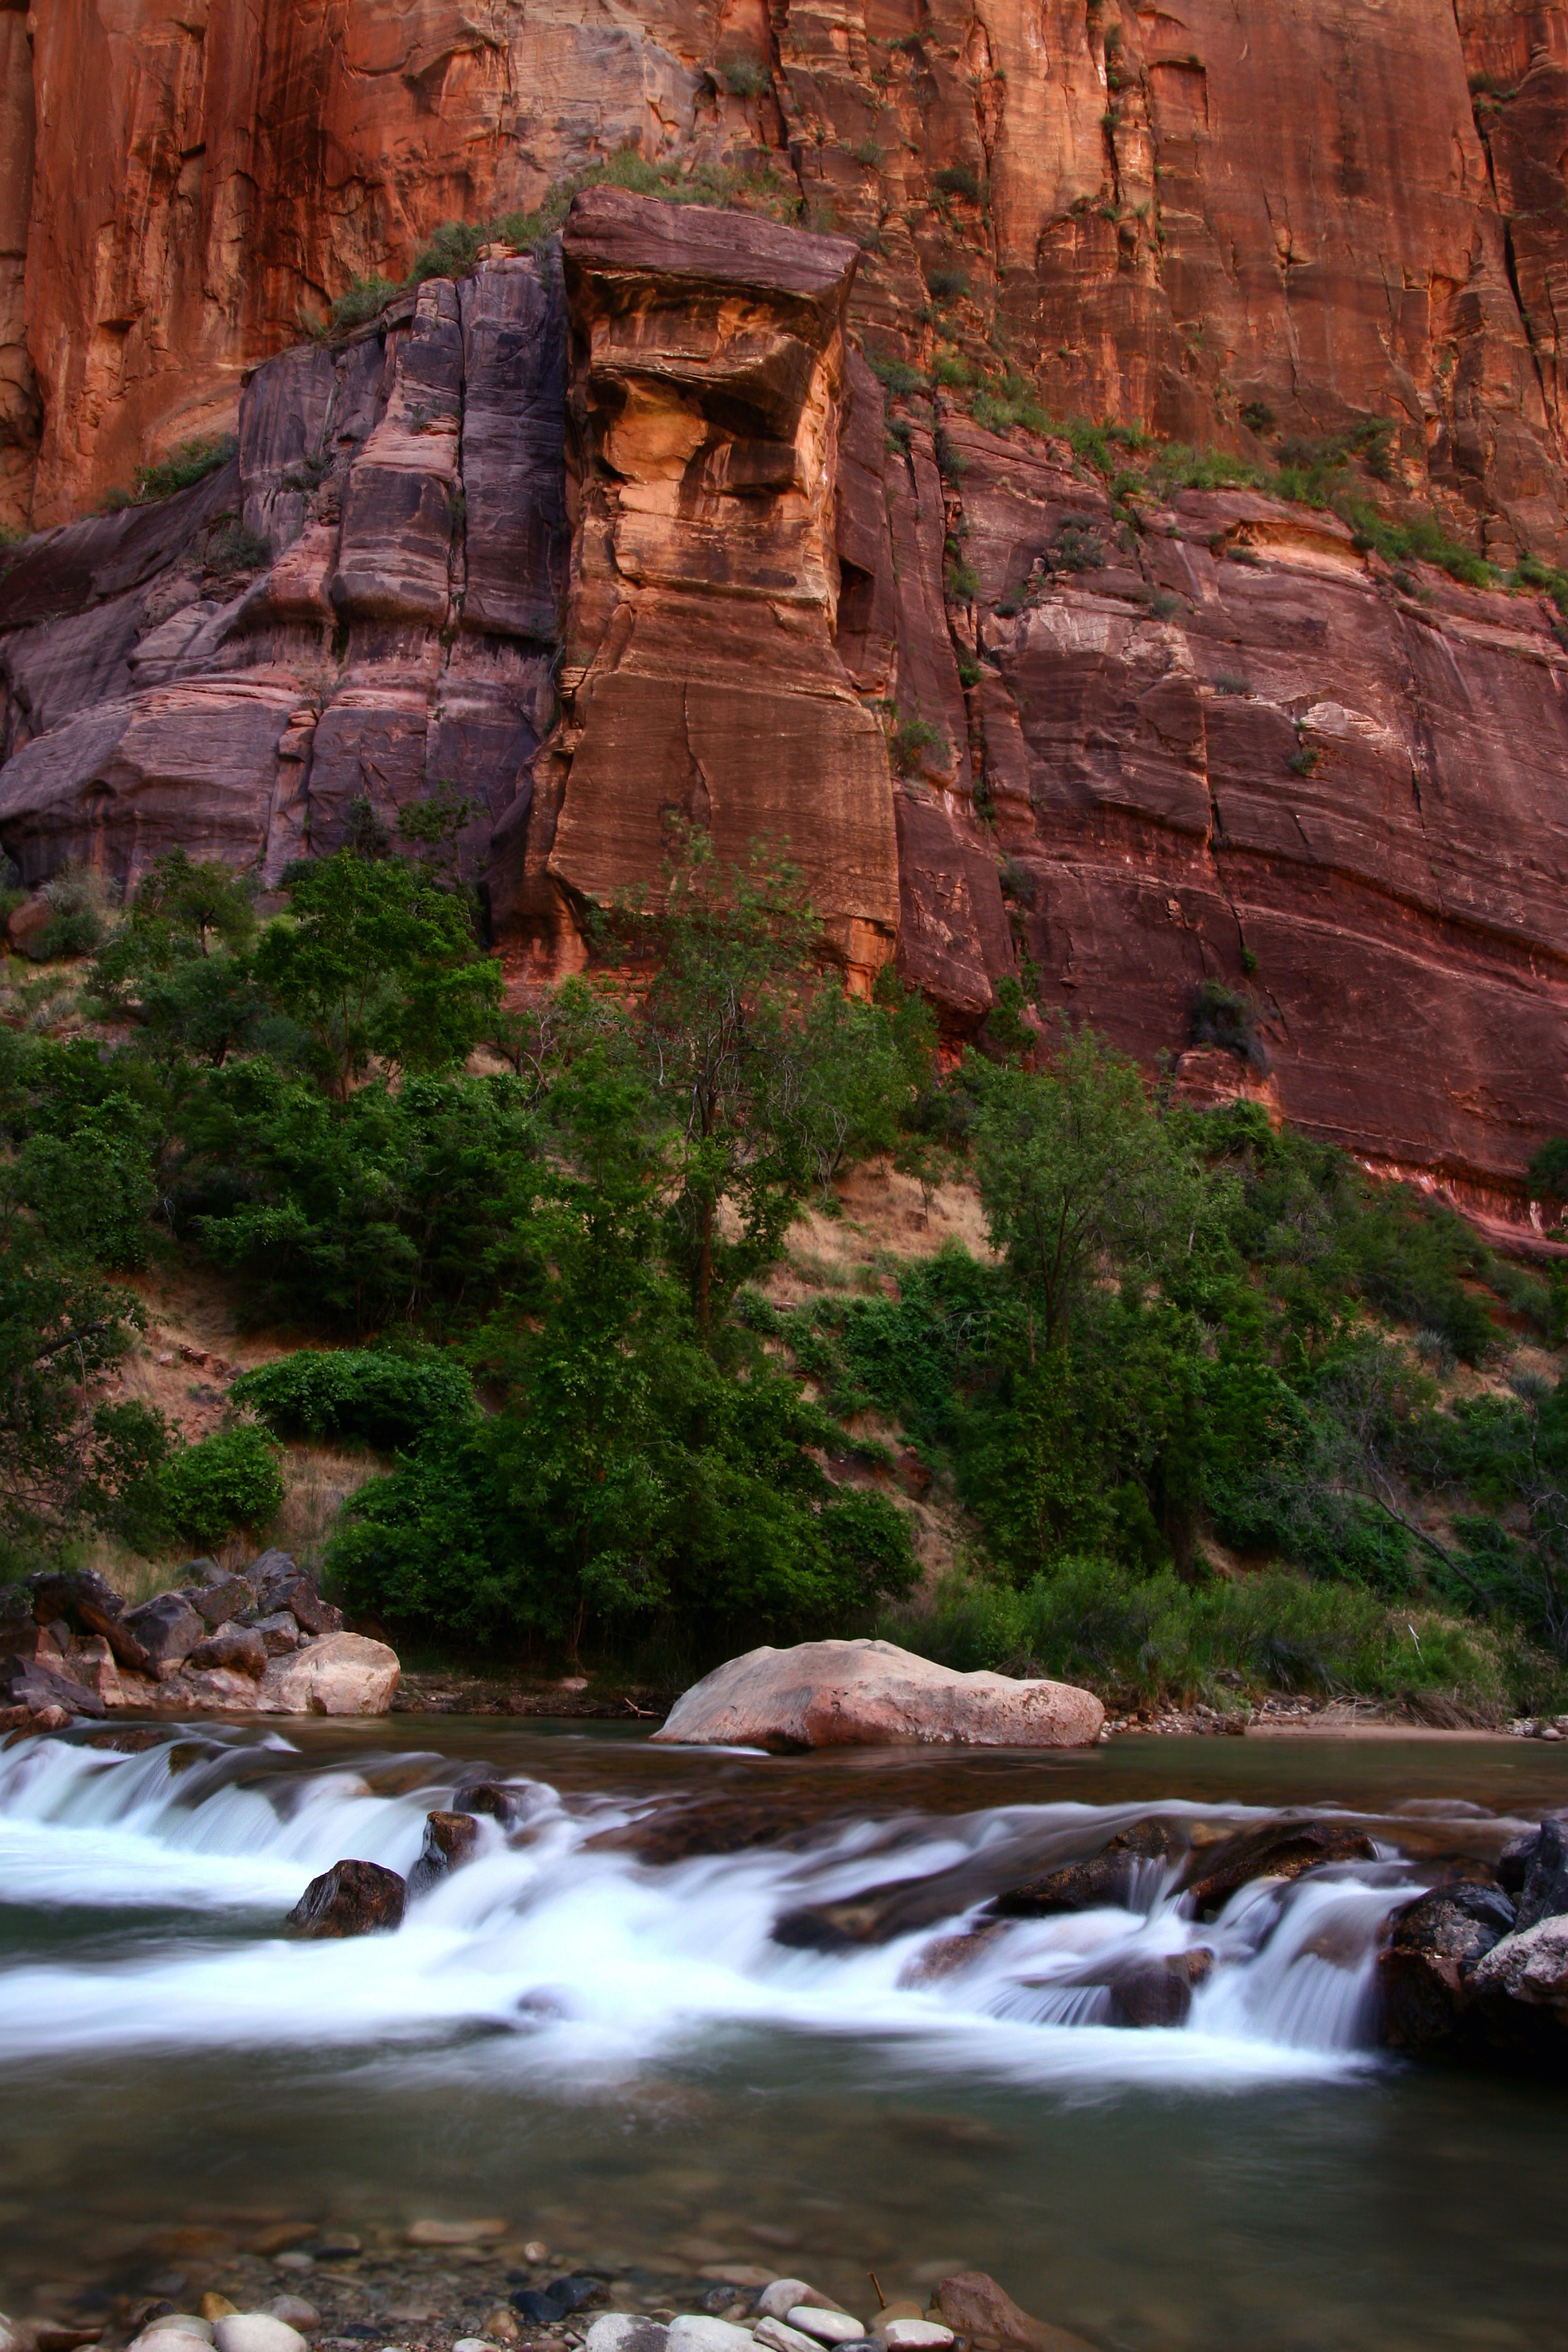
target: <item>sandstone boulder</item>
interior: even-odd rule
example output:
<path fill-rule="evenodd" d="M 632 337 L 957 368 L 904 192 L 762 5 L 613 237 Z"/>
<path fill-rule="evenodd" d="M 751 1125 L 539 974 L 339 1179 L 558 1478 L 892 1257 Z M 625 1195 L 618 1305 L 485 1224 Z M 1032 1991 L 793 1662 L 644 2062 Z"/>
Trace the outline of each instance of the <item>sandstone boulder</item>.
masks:
<path fill-rule="evenodd" d="M 346 1633 L 334 1633 L 269 1662 L 258 1685 L 258 1705 L 263 1711 L 334 1716 L 380 1716 L 388 1711 L 401 1675 L 397 1654 L 385 1643 Z"/>
<path fill-rule="evenodd" d="M 300 1937 L 323 1940 L 395 1929 L 403 1921 L 406 1887 L 399 1874 L 374 1864 L 349 1858 L 311 1881 L 286 1921 L 289 1929 Z"/>
<path fill-rule="evenodd" d="M 1550 1817 L 1543 1821 L 1533 1843 L 1518 1902 L 1517 1927 L 1522 1934 L 1545 1921 L 1568 1912 L 1568 1837 L 1562 1819 Z"/>
<path fill-rule="evenodd" d="M 653 1739 L 659 1742 L 760 1747 L 774 1750 L 826 1747 L 949 1744 L 1001 1747 L 1082 1746 L 1098 1739 L 1105 1710 L 1092 1694 L 1053 1681 L 1019 1681 L 986 1672 L 962 1675 L 883 1641 L 824 1641 L 779 1650 L 764 1646 L 728 1662 L 684 1694 Z"/>
<path fill-rule="evenodd" d="M 186 1664 L 195 1670 L 226 1670 L 259 1679 L 267 1668 L 268 1650 L 258 1630 L 225 1622 L 190 1652 Z"/>
<path fill-rule="evenodd" d="M 122 1622 L 141 1644 L 160 1676 L 180 1665 L 206 1635 L 206 1622 L 180 1592 L 162 1592 L 139 1607 L 126 1612 Z"/>

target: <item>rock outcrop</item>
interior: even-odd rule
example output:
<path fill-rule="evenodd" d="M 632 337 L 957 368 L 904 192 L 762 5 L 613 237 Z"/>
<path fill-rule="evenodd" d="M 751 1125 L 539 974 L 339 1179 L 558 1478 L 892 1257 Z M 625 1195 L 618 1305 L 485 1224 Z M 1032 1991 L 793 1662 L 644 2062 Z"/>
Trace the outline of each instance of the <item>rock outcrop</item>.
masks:
<path fill-rule="evenodd" d="M 132 1707 L 164 1714 L 204 1712 L 377 1716 L 388 1711 L 400 1677 L 399 1660 L 387 1644 L 342 1631 L 342 1615 L 289 1555 L 271 1550 L 259 1557 L 242 1578 L 206 1561 L 191 1564 L 197 1580 L 128 1611 L 115 1591 L 94 1571 L 47 1572 L 5 1591 L 0 1619 L 0 1729 L 60 1728 L 73 1717 Z"/>
<path fill-rule="evenodd" d="M 855 340 L 891 332 L 924 232 L 889 224 L 876 252 L 849 181 L 813 141 L 798 161 L 855 240 L 597 187 L 578 196 L 560 240 L 425 282 L 345 340 L 299 346 L 259 366 L 242 390 L 235 462 L 173 499 L 31 539 L 0 577 L 0 842 L 31 887 L 79 857 L 129 885 L 174 843 L 278 880 L 287 865 L 447 786 L 469 807 L 460 854 L 515 974 L 537 982 L 583 963 L 586 908 L 631 887 L 657 901 L 673 819 L 706 828 L 725 857 L 765 838 L 804 867 L 833 951 L 862 988 L 890 953 L 963 1036 L 984 1024 L 1005 980 L 1029 976 L 1039 1010 L 1089 1022 L 1205 1103 L 1240 1095 L 1378 1163 L 1501 1213 L 1541 1143 L 1568 1128 L 1568 630 L 1548 595 L 1469 590 L 1418 562 L 1392 567 L 1334 514 L 1235 488 L 1119 500 L 1063 440 L 984 429 L 943 394 L 888 397 Z M 1029 203 L 1013 81 L 986 154 L 1003 249 L 1050 178 L 1033 138 Z M 780 38 L 789 121 L 838 123 L 849 87 L 835 45 L 807 62 L 804 24 Z M 1290 302 L 1357 299 L 1355 270 L 1325 226 L 1311 278 L 1304 215 L 1291 216 Z M 1460 446 L 1460 370 L 1416 364 L 1405 344 L 1402 376 L 1435 451 Z M 1493 394 L 1484 239 L 1466 331 L 1471 423 Z M 937 216 L 966 220 L 958 121 L 931 95 L 922 138 L 957 142 Z M 1145 59 L 1118 101 L 1168 110 L 1196 71 Z M 1534 446 L 1517 383 L 1512 442 L 1494 416 L 1473 485 Z M 1218 987 L 1239 1007 L 1237 1053 L 1204 1042 L 1199 992 Z M 1148 384 L 1159 373 L 1153 291 L 1140 296 Z M 1334 368 L 1317 322 L 1294 364 Z M 1140 228 L 1117 300 L 1145 285 Z M 1071 79 L 1084 32 L 1064 26 L 1058 68 Z M 909 49 L 889 52 L 888 91 L 902 93 Z M 1416 187 L 1399 217 L 1436 218 Z M 994 57 L 973 70 L 1001 106 Z M 1100 232 L 1068 207 L 1079 244 Z"/>
<path fill-rule="evenodd" d="M 333 1939 L 394 1930 L 403 1922 L 406 1888 L 402 1875 L 376 1864 L 352 1859 L 341 1861 L 311 1881 L 285 1923 L 291 1933 L 306 1939 Z"/>
<path fill-rule="evenodd" d="M 991 1673 L 958 1674 L 882 1641 L 857 1640 L 808 1643 L 782 1651 L 764 1646 L 726 1663 L 683 1695 L 653 1738 L 667 1743 L 746 1746 L 781 1751 L 838 1746 L 947 1744 L 994 1747 L 1068 1747 L 1090 1744 L 1098 1738 L 1105 1715 L 1099 1699 L 1076 1686 L 1047 1681 L 1021 1681 Z"/>
<path fill-rule="evenodd" d="M 1505 1853 L 1500 1873 L 1505 1884 L 1459 1883 L 1435 1888 L 1394 1915 L 1378 1966 L 1382 2039 L 1390 2046 L 1423 2055 L 1528 2067 L 1559 2076 L 1568 2072 L 1568 1847 L 1562 1816 L 1548 1816 L 1531 1838 Z"/>

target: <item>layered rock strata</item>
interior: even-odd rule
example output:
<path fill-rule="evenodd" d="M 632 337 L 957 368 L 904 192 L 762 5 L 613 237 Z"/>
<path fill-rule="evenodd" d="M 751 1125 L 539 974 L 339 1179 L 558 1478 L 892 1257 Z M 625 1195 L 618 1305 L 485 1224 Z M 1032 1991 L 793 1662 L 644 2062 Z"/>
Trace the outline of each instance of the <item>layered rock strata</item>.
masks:
<path fill-rule="evenodd" d="M 746 2 L 714 14 L 672 0 L 612 14 L 590 0 L 343 12 L 310 0 L 176 9 L 169 0 L 48 0 L 0 20 L 0 485 L 12 520 L 68 520 L 153 450 L 233 421 L 244 369 L 279 352 L 357 277 L 401 275 L 436 225 L 535 206 L 552 185 L 627 146 L 647 160 L 774 178 L 812 226 L 854 236 L 867 255 L 853 299 L 856 324 L 890 347 L 929 357 L 935 331 L 1013 354 L 1053 407 L 1114 415 L 1189 440 L 1255 448 L 1258 433 L 1321 434 L 1376 416 L 1394 427 L 1399 472 L 1441 496 L 1498 550 L 1563 555 L 1562 280 L 1568 252 L 1562 129 L 1568 40 L 1562 1 L 1273 1 L 1260 13 L 1195 0 L 1177 13 L 1111 0 L 1103 7 L 832 0 L 808 10 Z"/>
<path fill-rule="evenodd" d="M 1199 1099 L 1248 1092 L 1281 1116 L 1424 1180 L 1506 1193 L 1542 1140 L 1568 1128 L 1568 648 L 1549 597 L 1468 590 L 1421 563 L 1391 570 L 1333 515 L 1237 489 L 1118 501 L 1062 441 L 984 430 L 943 398 L 886 399 L 847 327 L 868 265 L 847 241 L 601 189 L 578 198 L 559 248 L 493 256 L 460 281 L 431 279 L 342 345 L 307 344 L 259 368 L 245 389 L 235 464 L 168 501 L 35 537 L 0 575 L 0 841 L 32 885 L 79 856 L 129 885 L 174 843 L 277 878 L 286 864 L 447 784 L 469 804 L 464 855 L 515 970 L 545 979 L 584 961 L 584 909 L 626 890 L 658 895 L 672 819 L 709 829 L 725 858 L 763 838 L 803 865 L 834 950 L 863 984 L 891 950 L 961 1036 L 983 1025 L 1006 978 L 1150 1063 L 1167 1054 Z M 1233 1052 L 1205 1039 L 1204 990 L 1225 992 Z"/>

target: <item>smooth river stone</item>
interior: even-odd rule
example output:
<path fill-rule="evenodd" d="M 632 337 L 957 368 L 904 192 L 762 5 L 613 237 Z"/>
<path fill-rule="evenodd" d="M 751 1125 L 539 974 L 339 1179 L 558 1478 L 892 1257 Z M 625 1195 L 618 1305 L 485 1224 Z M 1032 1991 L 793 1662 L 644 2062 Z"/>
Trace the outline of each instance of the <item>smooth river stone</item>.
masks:
<path fill-rule="evenodd" d="M 892 2352 L 945 2352 L 955 2341 L 953 2331 L 943 2326 L 921 2319 L 900 2318 L 889 2322 L 882 2332 L 884 2341 Z"/>
<path fill-rule="evenodd" d="M 754 2342 L 770 2347 L 770 2352 L 820 2352 L 816 2339 L 772 2316 L 765 2316 L 758 2322 L 754 2331 Z"/>
<path fill-rule="evenodd" d="M 790 2311 L 798 2305 L 831 2311 L 839 2311 L 842 2307 L 830 2297 L 812 2287 L 808 2282 L 796 2278 L 780 2278 L 773 2281 L 758 2298 L 755 2307 L 758 2316 L 785 2321 Z"/>
<path fill-rule="evenodd" d="M 294 2327 L 265 2312 L 238 2313 L 217 2321 L 214 2331 L 216 2352 L 305 2352 L 305 2339 Z"/>
<path fill-rule="evenodd" d="M 668 2328 L 662 2323 L 636 2315 L 615 2313 L 602 2315 L 592 2323 L 584 2340 L 584 2352 L 667 2352 Z"/>
<path fill-rule="evenodd" d="M 669 2325 L 667 2340 L 667 2352 L 752 2352 L 752 2337 L 748 2331 L 715 2317 L 698 2315 L 681 2315 Z"/>
<path fill-rule="evenodd" d="M 834 2347 L 858 2341 L 866 2336 L 863 2324 L 846 2314 L 826 2311 L 811 2305 L 795 2305 L 787 2315 L 788 2325 L 812 2337 L 819 2344 Z"/>

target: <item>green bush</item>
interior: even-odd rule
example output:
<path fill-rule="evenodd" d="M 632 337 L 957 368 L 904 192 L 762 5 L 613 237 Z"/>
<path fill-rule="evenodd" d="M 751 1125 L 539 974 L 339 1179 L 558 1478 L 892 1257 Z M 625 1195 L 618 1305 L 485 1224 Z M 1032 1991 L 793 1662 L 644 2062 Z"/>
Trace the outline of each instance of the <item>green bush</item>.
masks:
<path fill-rule="evenodd" d="M 160 1497 L 171 1527 L 181 1539 L 208 1550 L 237 1528 L 261 1529 L 281 1506 L 284 1492 L 276 1444 L 265 1430 L 243 1422 L 175 1452 L 157 1473 Z"/>
<path fill-rule="evenodd" d="M 403 1355 L 366 1349 L 335 1351 L 302 1349 L 241 1375 L 230 1391 L 235 1404 L 248 1407 L 279 1435 L 359 1443 L 384 1453 L 416 1445 L 438 1425 L 464 1421 L 474 1410 L 469 1375 L 455 1360 L 428 1349 Z"/>
<path fill-rule="evenodd" d="M 130 506 L 161 501 L 191 486 L 229 463 L 237 452 L 237 442 L 232 435 L 189 440 L 163 459 L 137 468 L 132 490 L 114 489 L 103 500 L 103 511 L 117 511 Z"/>

